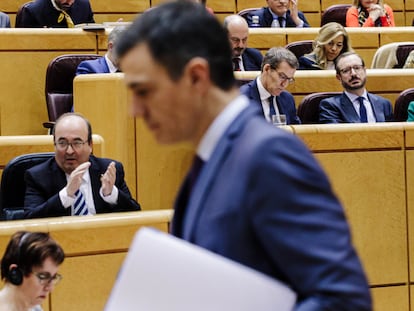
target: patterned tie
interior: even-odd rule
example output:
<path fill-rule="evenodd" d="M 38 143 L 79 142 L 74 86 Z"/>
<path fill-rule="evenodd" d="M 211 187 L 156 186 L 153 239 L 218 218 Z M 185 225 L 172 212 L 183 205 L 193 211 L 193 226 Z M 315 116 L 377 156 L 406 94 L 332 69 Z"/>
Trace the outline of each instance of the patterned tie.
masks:
<path fill-rule="evenodd" d="M 241 71 L 240 65 L 239 61 L 240 59 L 236 57 L 237 58 L 234 58 L 232 59 L 233 63 L 233 70 L 236 71 Z"/>
<path fill-rule="evenodd" d="M 272 115 L 276 115 L 276 112 L 274 106 L 274 96 L 270 96 L 268 99 L 269 103 L 269 116 L 271 122 L 272 120 Z"/>
<path fill-rule="evenodd" d="M 87 209 L 85 198 L 83 194 L 80 190 L 77 190 L 75 193 L 76 196 L 75 201 L 73 205 L 74 211 L 74 215 L 77 216 L 83 216 L 88 214 L 88 207 Z"/>
<path fill-rule="evenodd" d="M 360 119 L 361 123 L 366 123 L 368 122 L 367 117 L 367 112 L 364 103 L 364 98 L 362 97 L 358 97 L 358 100 L 360 104 L 359 112 L 360 116 Z"/>
<path fill-rule="evenodd" d="M 66 12 L 62 10 L 58 18 L 58 23 L 62 22 L 63 19 L 66 19 L 67 24 L 68 28 L 74 28 L 74 23 L 69 14 Z"/>

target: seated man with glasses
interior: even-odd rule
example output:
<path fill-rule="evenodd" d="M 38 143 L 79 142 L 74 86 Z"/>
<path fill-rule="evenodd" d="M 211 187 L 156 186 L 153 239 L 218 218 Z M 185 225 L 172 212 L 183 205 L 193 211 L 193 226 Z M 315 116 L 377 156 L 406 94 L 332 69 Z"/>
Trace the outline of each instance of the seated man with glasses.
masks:
<path fill-rule="evenodd" d="M 340 95 L 328 98 L 321 101 L 319 108 L 319 119 L 320 123 L 369 123 L 393 121 L 393 117 L 392 106 L 389 100 L 367 92 L 365 87 L 367 78 L 365 65 L 363 59 L 357 54 L 353 52 L 347 52 L 338 56 L 335 62 L 336 77 L 341 83 L 345 91 Z"/>
<path fill-rule="evenodd" d="M 57 120 L 53 132 L 53 136 L 55 147 L 55 157 L 29 169 L 25 174 L 26 189 L 25 200 L 25 218 L 32 218 L 77 215 L 91 215 L 102 213 L 140 210 L 140 205 L 133 199 L 124 179 L 124 172 L 122 164 L 114 160 L 96 157 L 92 155 L 92 132 L 90 122 L 81 115 L 76 113 L 65 113 Z"/>
<path fill-rule="evenodd" d="M 301 122 L 296 113 L 296 108 L 293 96 L 285 90 L 288 85 L 294 82 L 294 75 L 299 65 L 296 56 L 290 51 L 284 48 L 280 48 L 272 47 L 265 55 L 261 67 L 261 74 L 254 80 L 247 84 L 243 85 L 240 89 L 241 93 L 245 94 L 253 104 L 257 104 L 262 108 L 263 114 L 268 122 L 272 122 L 272 115 L 286 115 L 286 124 L 300 124 Z"/>
<path fill-rule="evenodd" d="M 57 272 L 65 257 L 64 252 L 60 245 L 50 237 L 49 233 L 39 232 L 18 231 L 12 235 L 1 260 L 1 278 L 5 283 L 0 292 L 0 311 L 21 310 L 42 311 L 41 305 L 48 295 L 63 277 Z"/>

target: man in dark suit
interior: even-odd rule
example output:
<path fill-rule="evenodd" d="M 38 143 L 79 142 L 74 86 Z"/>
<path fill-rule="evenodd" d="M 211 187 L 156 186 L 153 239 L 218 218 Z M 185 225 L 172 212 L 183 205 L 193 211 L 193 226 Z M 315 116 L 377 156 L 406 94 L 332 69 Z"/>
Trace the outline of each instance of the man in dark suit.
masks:
<path fill-rule="evenodd" d="M 340 95 L 328 98 L 321 101 L 319 108 L 320 113 L 319 118 L 320 123 L 368 123 L 392 121 L 393 117 L 392 106 L 389 100 L 367 92 L 365 88 L 366 82 L 366 71 L 364 61 L 358 54 L 351 52 L 340 54 L 335 62 L 336 76 L 344 88 L 344 92 Z"/>
<path fill-rule="evenodd" d="M 294 74 L 299 65 L 297 59 L 293 53 L 284 48 L 271 48 L 266 54 L 263 61 L 261 74 L 254 80 L 244 85 L 240 89 L 241 93 L 246 95 L 254 105 L 259 106 L 267 122 L 272 122 L 272 115 L 278 115 L 282 114 L 286 115 L 286 124 L 301 124 L 300 120 L 296 114 L 296 108 L 293 96 L 285 90 L 289 83 L 294 82 Z"/>
<path fill-rule="evenodd" d="M 119 71 L 118 66 L 118 59 L 115 52 L 115 47 L 118 39 L 121 33 L 125 30 L 126 26 L 117 26 L 110 32 L 108 36 L 107 49 L 105 56 L 92 60 L 83 61 L 79 64 L 77 68 L 76 75 L 82 74 L 103 73 L 113 73 Z"/>
<path fill-rule="evenodd" d="M 28 28 L 71 28 L 78 24 L 87 23 L 94 23 L 93 14 L 89 0 L 36 0 L 23 6 L 20 15 L 20 24 L 15 27 Z"/>
<path fill-rule="evenodd" d="M 61 116 L 56 122 L 53 135 L 55 146 L 55 157 L 26 171 L 25 176 L 26 187 L 25 204 L 25 218 L 51 217 L 56 216 L 76 215 L 76 204 L 79 196 L 86 202 L 82 209 L 86 214 L 92 214 L 125 211 L 133 211 L 140 210 L 140 206 L 132 197 L 124 179 L 124 171 L 121 163 L 109 159 L 99 158 L 92 155 L 92 131 L 89 122 L 81 115 L 74 113 L 68 113 Z"/>
<path fill-rule="evenodd" d="M 132 94 L 132 114 L 142 118 L 159 143 L 169 144 L 186 141 L 193 144 L 197 154 L 194 166 L 184 182 L 177 198 L 171 232 L 176 236 L 286 283 L 298 295 L 294 311 L 347 310 L 371 310 L 370 292 L 362 267 L 354 249 L 343 209 L 335 196 L 323 171 L 307 148 L 298 138 L 284 130 L 271 126 L 264 120 L 258 107 L 249 103 L 248 97 L 239 94 L 232 68 L 231 53 L 227 34 L 216 18 L 212 16 L 201 5 L 186 1 L 173 1 L 161 5 L 143 14 L 124 33 L 118 43 L 121 68 L 125 75 L 125 82 Z"/>
<path fill-rule="evenodd" d="M 278 27 L 282 28 L 295 27 L 310 27 L 310 26 L 302 12 L 298 10 L 298 0 L 266 0 L 268 7 L 264 7 L 249 14 L 246 17 L 249 27 Z"/>
<path fill-rule="evenodd" d="M 247 47 L 248 41 L 249 29 L 246 20 L 242 17 L 236 14 L 227 16 L 224 20 L 224 25 L 228 32 L 229 39 L 232 49 L 233 70 L 238 71 L 259 71 L 262 63 L 263 57 L 260 51 L 256 49 Z"/>

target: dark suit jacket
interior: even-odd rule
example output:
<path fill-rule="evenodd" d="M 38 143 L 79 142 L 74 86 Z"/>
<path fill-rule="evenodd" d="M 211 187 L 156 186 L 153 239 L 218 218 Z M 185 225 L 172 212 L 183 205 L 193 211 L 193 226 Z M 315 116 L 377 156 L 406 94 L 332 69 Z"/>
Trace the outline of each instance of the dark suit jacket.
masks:
<path fill-rule="evenodd" d="M 344 92 L 343 94 L 325 99 L 320 102 L 319 111 L 320 111 L 319 118 L 320 123 L 360 123 L 360 117 L 354 108 L 352 103 Z M 375 118 L 377 122 L 393 121 L 393 116 L 391 103 L 386 99 L 368 92 L 368 98 L 372 106 Z"/>
<path fill-rule="evenodd" d="M 252 104 L 235 119 L 220 139 L 208 162 L 204 164 L 187 204 L 185 192 L 188 181 L 187 177 L 177 197 L 172 225 L 172 234 L 286 283 L 299 295 L 295 311 L 348 310 L 371 310 L 370 292 L 362 267 L 351 243 L 350 231 L 342 208 L 334 194 L 324 173 L 310 152 L 298 138 L 283 130 L 273 127 L 263 120 L 257 107 Z"/>
<path fill-rule="evenodd" d="M 271 13 L 270 12 L 268 7 L 264 7 L 251 13 L 247 15 L 246 19 L 250 28 L 252 25 L 252 16 L 254 16 L 255 15 L 259 17 L 259 23 L 260 27 L 271 27 L 271 25 L 273 21 L 273 17 Z M 285 27 L 296 27 L 296 25 L 292 19 L 290 14 L 290 10 L 288 10 L 286 14 L 286 22 Z M 299 11 L 298 14 L 299 17 L 304 23 L 303 27 L 310 27 L 310 26 L 303 13 L 303 12 Z"/>
<path fill-rule="evenodd" d="M 303 55 L 298 58 L 299 64 L 299 70 L 322 70 L 322 69 L 316 61 L 316 57 L 315 54 L 311 54 L 307 56 Z"/>
<path fill-rule="evenodd" d="M 301 122 L 299 118 L 296 113 L 296 108 L 293 96 L 287 91 L 283 91 L 280 95 L 276 97 L 276 100 L 278 105 L 279 113 L 286 115 L 286 124 L 300 124 Z M 251 103 L 259 107 L 262 112 L 264 118 L 264 114 L 256 79 L 240 87 L 240 92 L 245 95 L 249 98 Z"/>
<path fill-rule="evenodd" d="M 246 48 L 242 55 L 242 59 L 245 72 L 246 71 L 260 71 L 263 58 L 263 56 L 259 50 L 252 48 Z"/>
<path fill-rule="evenodd" d="M 79 64 L 77 68 L 76 75 L 83 74 L 104 73 L 110 73 L 109 68 L 106 62 L 105 57 L 101 57 L 93 60 L 87 60 L 83 61 Z"/>
<path fill-rule="evenodd" d="M 58 166 L 54 157 L 26 171 L 25 176 L 26 187 L 25 204 L 25 218 L 33 218 L 63 216 L 68 216 L 71 212 L 71 208 L 64 208 L 59 197 L 59 191 L 65 187 L 67 183 L 65 174 Z M 140 206 L 132 197 L 124 179 L 124 171 L 121 162 L 116 162 L 116 180 L 115 184 L 119 191 L 118 202 L 116 205 L 111 205 L 105 202 L 100 196 L 99 191 L 101 186 L 100 177 L 106 170 L 109 164 L 113 160 L 91 156 L 90 159 L 91 165 L 89 169 L 93 197 L 95 208 L 97 213 L 102 213 L 140 210 Z"/>
<path fill-rule="evenodd" d="M 65 19 L 58 24 L 58 18 L 61 12 L 56 10 L 52 5 L 50 0 L 36 0 L 22 9 L 21 14 L 22 28 L 37 28 L 42 27 L 63 28 L 67 28 L 67 24 Z M 90 4 L 89 0 L 76 0 L 72 6 L 67 12 L 71 17 L 75 25 L 83 23 L 94 23 L 93 13 Z"/>

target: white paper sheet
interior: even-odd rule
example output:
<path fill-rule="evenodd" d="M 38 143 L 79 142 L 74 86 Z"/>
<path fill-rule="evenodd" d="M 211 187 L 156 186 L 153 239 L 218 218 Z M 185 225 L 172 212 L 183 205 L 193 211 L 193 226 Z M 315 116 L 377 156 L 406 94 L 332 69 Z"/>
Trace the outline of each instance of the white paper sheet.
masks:
<path fill-rule="evenodd" d="M 296 300 L 296 294 L 283 284 L 256 271 L 223 257 L 162 232 L 147 228 L 142 228 L 135 236 L 106 306 L 105 311 L 228 311 L 234 310 L 239 311 L 292 311 Z"/>

